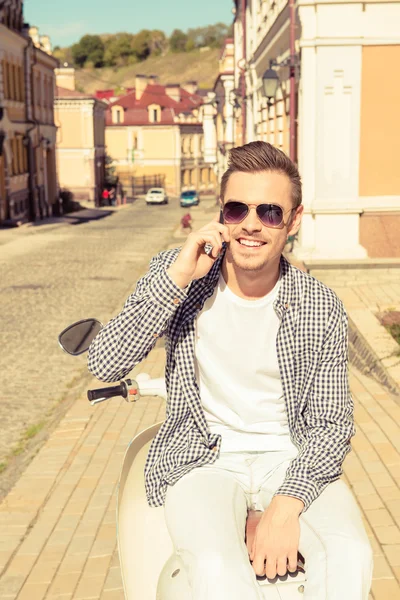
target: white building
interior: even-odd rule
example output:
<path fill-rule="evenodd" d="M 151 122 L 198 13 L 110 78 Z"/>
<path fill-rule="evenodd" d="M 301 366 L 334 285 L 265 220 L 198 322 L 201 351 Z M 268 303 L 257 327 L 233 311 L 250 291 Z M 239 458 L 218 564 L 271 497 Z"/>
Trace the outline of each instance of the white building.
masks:
<path fill-rule="evenodd" d="M 398 67 L 400 63 L 400 1 L 386 3 L 375 1 L 358 2 L 334 0 L 299 0 L 295 5 L 295 47 L 298 64 L 296 98 L 297 109 L 296 156 L 302 176 L 305 212 L 296 253 L 299 258 L 364 258 L 368 252 L 360 243 L 360 216 L 372 212 L 400 211 L 400 170 L 398 166 L 400 151 L 400 81 Z M 261 91 L 263 73 L 270 67 L 270 61 L 283 62 L 289 57 L 289 3 L 284 0 L 235 0 L 235 88 L 241 90 L 241 72 L 246 76 L 246 141 L 261 139 L 272 143 L 289 153 L 289 67 L 276 67 L 281 82 L 277 94 L 269 106 Z M 235 143 L 241 143 L 241 123 L 237 124 Z M 246 37 L 243 42 L 243 22 Z"/>
<path fill-rule="evenodd" d="M 219 73 L 214 85 L 214 89 L 216 104 L 215 126 L 216 130 L 216 159 L 217 163 L 216 168 L 219 181 L 227 168 L 228 151 L 235 145 L 235 133 L 234 110 L 235 100 L 233 95 L 234 85 L 234 44 L 233 39 L 226 39 L 220 55 L 219 66 Z"/>

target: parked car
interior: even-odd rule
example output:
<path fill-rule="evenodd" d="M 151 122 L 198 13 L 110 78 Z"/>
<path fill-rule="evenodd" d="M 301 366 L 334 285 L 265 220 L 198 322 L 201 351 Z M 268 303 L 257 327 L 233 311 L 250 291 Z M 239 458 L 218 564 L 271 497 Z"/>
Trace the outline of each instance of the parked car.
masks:
<path fill-rule="evenodd" d="M 194 190 L 186 190 L 188 191 L 183 191 L 180 196 L 180 206 L 183 207 L 198 206 L 200 201 L 198 193 Z"/>
<path fill-rule="evenodd" d="M 147 191 L 147 192 L 145 200 L 146 200 L 146 204 L 168 204 L 168 197 L 164 189 L 162 188 L 152 188 Z"/>

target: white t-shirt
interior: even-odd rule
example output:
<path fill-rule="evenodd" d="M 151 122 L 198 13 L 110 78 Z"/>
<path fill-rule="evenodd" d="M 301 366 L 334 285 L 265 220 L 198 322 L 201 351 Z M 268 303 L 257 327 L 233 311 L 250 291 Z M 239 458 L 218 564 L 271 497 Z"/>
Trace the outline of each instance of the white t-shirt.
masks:
<path fill-rule="evenodd" d="M 276 338 L 280 322 L 272 305 L 279 291 L 280 280 L 267 296 L 256 300 L 245 300 L 235 295 L 228 287 L 220 273 L 219 281 L 212 296 L 206 301 L 196 321 L 195 361 L 197 378 L 202 403 L 211 432 L 221 434 L 222 438 L 221 451 L 287 451 L 295 457 L 297 450 L 290 438 L 276 349 Z"/>

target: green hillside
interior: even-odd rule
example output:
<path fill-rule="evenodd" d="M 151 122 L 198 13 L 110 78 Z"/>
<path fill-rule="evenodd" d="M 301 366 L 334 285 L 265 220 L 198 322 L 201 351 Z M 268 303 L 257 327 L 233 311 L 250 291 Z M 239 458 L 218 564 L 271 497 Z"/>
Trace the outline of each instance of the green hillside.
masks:
<path fill-rule="evenodd" d="M 98 68 L 85 68 L 76 70 L 76 77 L 77 89 L 91 94 L 98 90 L 113 88 L 134 87 L 136 74 L 153 75 L 158 75 L 160 84 L 177 83 L 182 84 L 187 81 L 196 80 L 200 88 L 212 88 L 218 73 L 220 49 L 216 48 L 209 49 L 204 48 L 190 52 L 168 53 L 163 56 L 151 56 L 142 62 L 126 66 Z"/>

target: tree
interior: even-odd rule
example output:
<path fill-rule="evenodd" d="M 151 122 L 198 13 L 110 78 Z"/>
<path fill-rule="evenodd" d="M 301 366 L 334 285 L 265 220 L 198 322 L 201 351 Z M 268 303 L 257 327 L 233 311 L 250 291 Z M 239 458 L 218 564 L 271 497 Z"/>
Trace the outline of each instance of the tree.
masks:
<path fill-rule="evenodd" d="M 72 46 L 72 56 L 75 64 L 82 68 L 87 61 L 93 63 L 94 67 L 100 67 L 103 65 L 104 57 L 104 45 L 101 39 L 98 35 L 89 35 L 89 34 L 82 37 L 78 43 Z"/>
<path fill-rule="evenodd" d="M 118 33 L 107 40 L 105 44 L 104 61 L 107 66 L 113 66 L 119 64 L 127 64 L 129 57 L 134 54 L 132 47 L 132 44 L 134 36 L 132 34 L 124 33 Z"/>
<path fill-rule="evenodd" d="M 194 50 L 196 47 L 195 42 L 193 39 L 189 37 L 187 41 L 185 46 L 185 50 L 186 52 L 190 52 Z"/>
<path fill-rule="evenodd" d="M 168 45 L 168 41 L 166 36 L 164 32 L 159 30 L 152 30 L 150 33 L 150 50 L 151 54 L 157 56 L 165 53 L 167 49 Z"/>
<path fill-rule="evenodd" d="M 191 49 L 209 46 L 210 47 L 221 47 L 225 39 L 230 36 L 231 31 L 231 27 L 223 23 L 216 23 L 218 24 L 189 29 L 187 33 L 188 40 L 187 47 Z"/>
<path fill-rule="evenodd" d="M 113 186 L 117 184 L 118 178 L 116 174 L 116 168 L 113 164 L 113 160 L 107 153 L 105 156 L 105 177 L 104 182 L 106 186 Z"/>
<path fill-rule="evenodd" d="M 72 51 L 71 47 L 67 47 L 63 48 L 59 47 L 55 47 L 53 50 L 53 54 L 56 59 L 59 60 L 61 66 L 65 64 L 66 63 L 71 64 L 75 63 L 72 55 Z"/>
<path fill-rule="evenodd" d="M 184 52 L 185 50 L 186 44 L 188 40 L 188 36 L 183 31 L 179 29 L 175 29 L 172 33 L 169 39 L 169 44 L 172 52 Z"/>
<path fill-rule="evenodd" d="M 223 23 L 217 23 L 217 24 L 206 27 L 204 33 L 204 45 L 212 47 L 220 47 L 227 36 L 228 38 L 229 30 L 229 26 Z"/>
<path fill-rule="evenodd" d="M 139 33 L 133 36 L 132 45 L 131 45 L 134 55 L 140 60 L 144 60 L 150 55 L 151 51 L 151 32 L 148 30 L 141 30 Z"/>

